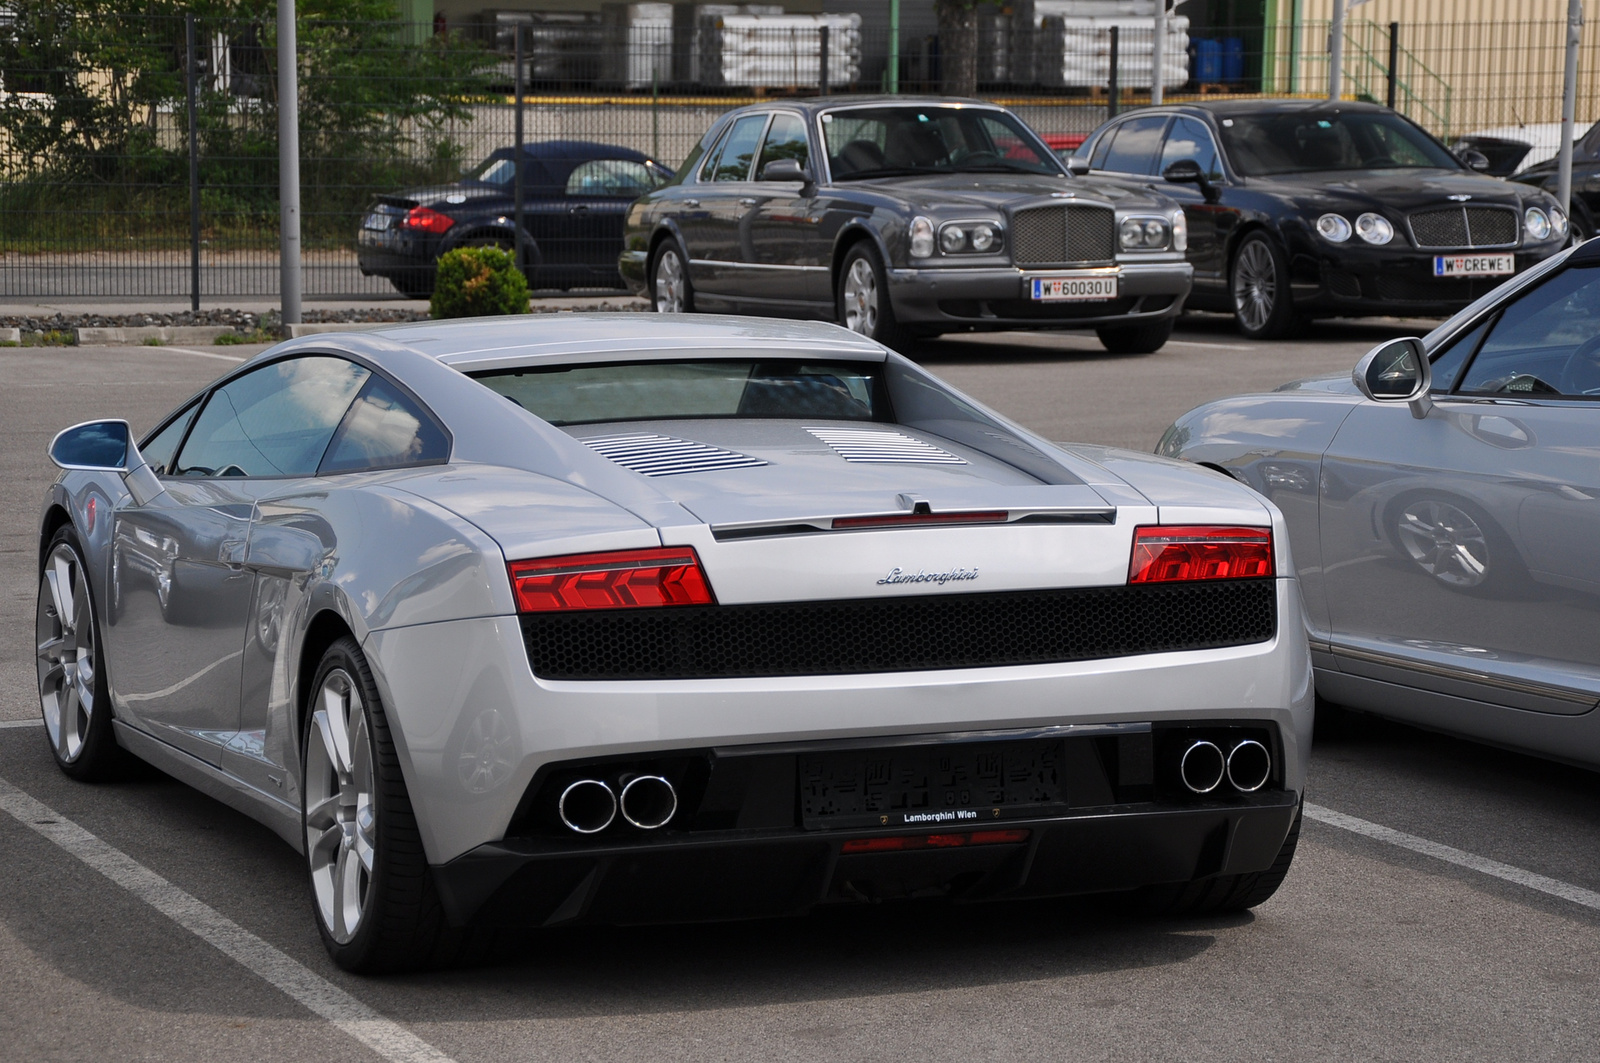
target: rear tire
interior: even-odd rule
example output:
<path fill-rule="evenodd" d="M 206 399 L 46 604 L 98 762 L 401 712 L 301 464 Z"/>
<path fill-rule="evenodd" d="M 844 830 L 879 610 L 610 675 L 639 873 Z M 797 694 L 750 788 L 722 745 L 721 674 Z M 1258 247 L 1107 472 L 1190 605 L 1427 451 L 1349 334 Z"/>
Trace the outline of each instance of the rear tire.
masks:
<path fill-rule="evenodd" d="M 434 289 L 434 282 L 432 274 L 419 271 L 416 275 L 405 274 L 388 278 L 392 286 L 406 298 L 416 300 L 430 300 Z"/>
<path fill-rule="evenodd" d="M 70 777 L 83 782 L 101 782 L 118 776 L 128 763 L 127 754 L 116 744 L 97 615 L 82 548 L 72 526 L 62 526 L 52 538 L 41 570 L 36 625 L 38 687 L 47 740 L 59 769 Z"/>
<path fill-rule="evenodd" d="M 1142 914 L 1164 917 L 1198 916 L 1241 912 L 1260 905 L 1272 897 L 1285 879 L 1295 854 L 1303 816 L 1303 808 L 1298 808 L 1280 851 L 1271 867 L 1263 871 L 1238 875 L 1223 875 L 1187 883 L 1149 887 L 1135 892 L 1131 899 L 1134 910 Z"/>
<path fill-rule="evenodd" d="M 1174 328 L 1175 318 L 1170 317 L 1128 326 L 1101 326 L 1095 330 L 1106 351 L 1116 354 L 1148 354 L 1159 350 L 1169 340 Z"/>
<path fill-rule="evenodd" d="M 906 352 L 913 342 L 913 335 L 896 321 L 884 268 L 874 245 L 864 240 L 855 244 L 846 252 L 836 279 L 835 291 L 838 322 L 844 327 L 895 350 Z"/>
<path fill-rule="evenodd" d="M 338 966 L 356 973 L 387 973 L 459 961 L 467 933 L 449 927 L 435 890 L 384 709 L 366 661 L 354 639 L 345 636 L 327 649 L 315 674 L 302 740 L 302 819 L 313 910 L 325 947 Z"/>
<path fill-rule="evenodd" d="M 1285 338 L 1299 329 L 1302 323 L 1293 306 L 1287 257 L 1274 240 L 1261 231 L 1246 236 L 1235 252 L 1229 273 L 1229 289 L 1236 322 L 1240 332 L 1247 338 L 1265 340 Z"/>
<path fill-rule="evenodd" d="M 677 239 L 669 238 L 659 244 L 650 268 L 650 299 L 654 310 L 659 313 L 694 313 L 694 295 L 688 267 L 688 259 Z"/>

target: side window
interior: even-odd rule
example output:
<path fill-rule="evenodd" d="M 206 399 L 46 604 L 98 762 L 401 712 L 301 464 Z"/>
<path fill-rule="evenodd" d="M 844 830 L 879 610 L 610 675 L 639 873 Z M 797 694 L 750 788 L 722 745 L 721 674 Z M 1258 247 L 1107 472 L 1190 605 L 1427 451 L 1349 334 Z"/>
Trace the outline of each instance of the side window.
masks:
<path fill-rule="evenodd" d="M 169 421 L 167 425 L 147 439 L 139 448 L 142 455 L 152 470 L 159 475 L 170 475 L 172 462 L 177 448 L 200 406 L 200 402 L 196 401 Z"/>
<path fill-rule="evenodd" d="M 1161 135 L 1168 119 L 1164 114 L 1131 119 L 1116 129 L 1103 162 L 1096 167 L 1105 171 L 1141 175 L 1151 174 L 1161 140 Z"/>
<path fill-rule="evenodd" d="M 356 394 L 371 374 L 365 368 L 332 356 L 310 356 L 275 362 L 235 378 L 211 393 L 180 453 L 171 474 L 189 477 L 279 476 L 314 476 L 330 441 Z"/>
<path fill-rule="evenodd" d="M 635 199 L 659 186 L 661 182 L 646 164 L 631 160 L 601 159 L 581 163 L 570 174 L 566 183 L 565 195 L 575 197 L 595 197 Z"/>
<path fill-rule="evenodd" d="M 794 159 L 804 168 L 808 163 L 809 147 L 805 124 L 800 116 L 792 114 L 779 114 L 774 116 L 759 158 L 756 174 L 758 178 L 768 163 L 780 159 Z"/>
<path fill-rule="evenodd" d="M 1081 154 L 1090 159 L 1092 169 L 1103 169 L 1105 160 L 1109 152 L 1110 146 L 1120 126 L 1113 126 L 1104 132 L 1090 144 L 1085 146 Z"/>
<path fill-rule="evenodd" d="M 1178 117 L 1174 121 L 1167 135 L 1159 164 L 1154 172 L 1161 175 L 1172 163 L 1186 159 L 1193 159 L 1210 180 L 1221 180 L 1221 175 L 1215 144 L 1208 129 L 1199 121 L 1185 117 Z"/>
<path fill-rule="evenodd" d="M 725 129 L 714 143 L 706 152 L 704 159 L 697 176 L 697 180 L 701 182 L 708 182 L 712 180 L 723 147 L 727 140 L 727 133 Z"/>
<path fill-rule="evenodd" d="M 768 118 L 766 114 L 744 116 L 736 121 L 730 131 L 713 169 L 712 179 L 719 182 L 749 180 L 751 168 Z"/>
<path fill-rule="evenodd" d="M 319 470 L 322 474 L 445 462 L 449 455 L 449 440 L 434 418 L 397 387 L 378 376 L 372 376 L 350 407 L 338 429 Z"/>
<path fill-rule="evenodd" d="M 1564 270 L 1507 305 L 1491 328 L 1456 389 L 1463 394 L 1554 395 L 1600 399 L 1600 269 L 1578 268 Z"/>
<path fill-rule="evenodd" d="M 1432 390 L 1436 392 L 1450 392 L 1464 364 L 1476 350 L 1492 318 L 1492 314 L 1431 358 Z"/>

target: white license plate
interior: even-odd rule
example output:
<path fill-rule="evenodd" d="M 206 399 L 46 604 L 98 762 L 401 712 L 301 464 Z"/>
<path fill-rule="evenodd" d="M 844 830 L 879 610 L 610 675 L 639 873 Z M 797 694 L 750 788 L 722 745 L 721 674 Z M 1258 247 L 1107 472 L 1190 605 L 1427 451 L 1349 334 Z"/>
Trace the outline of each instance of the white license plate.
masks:
<path fill-rule="evenodd" d="M 379 231 L 387 231 L 391 225 L 391 217 L 387 214 L 374 212 L 366 215 L 364 219 L 362 228 L 366 230 Z"/>
<path fill-rule="evenodd" d="M 1515 274 L 1515 262 L 1513 254 L 1492 254 L 1488 255 L 1443 255 L 1434 257 L 1434 275 L 1442 277 L 1461 276 L 1492 276 Z"/>
<path fill-rule="evenodd" d="M 1030 278 L 1032 301 L 1103 301 L 1115 299 L 1119 294 L 1119 276 L 1112 274 L 1061 274 L 1048 276 L 1038 276 Z"/>

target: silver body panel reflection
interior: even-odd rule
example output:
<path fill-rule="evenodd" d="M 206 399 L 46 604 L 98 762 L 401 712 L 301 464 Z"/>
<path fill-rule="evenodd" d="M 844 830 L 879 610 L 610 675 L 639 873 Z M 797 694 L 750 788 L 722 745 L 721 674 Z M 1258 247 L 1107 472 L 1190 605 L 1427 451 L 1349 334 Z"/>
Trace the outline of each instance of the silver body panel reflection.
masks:
<path fill-rule="evenodd" d="M 1271 499 L 1286 516 L 1305 594 L 1318 692 L 1331 701 L 1567 761 L 1600 766 L 1600 535 L 1600 397 L 1584 361 L 1599 344 L 1596 249 L 1586 245 L 1499 289 L 1422 340 L 1434 365 L 1421 417 L 1404 402 L 1366 397 L 1348 376 L 1301 381 L 1273 392 L 1212 402 L 1183 416 L 1165 434 L 1159 452 L 1225 470 Z M 1538 307 L 1542 291 L 1566 282 L 1583 300 Z M 1528 326 L 1518 307 L 1538 308 L 1542 323 Z M 1516 348 L 1516 328 L 1533 338 Z"/>

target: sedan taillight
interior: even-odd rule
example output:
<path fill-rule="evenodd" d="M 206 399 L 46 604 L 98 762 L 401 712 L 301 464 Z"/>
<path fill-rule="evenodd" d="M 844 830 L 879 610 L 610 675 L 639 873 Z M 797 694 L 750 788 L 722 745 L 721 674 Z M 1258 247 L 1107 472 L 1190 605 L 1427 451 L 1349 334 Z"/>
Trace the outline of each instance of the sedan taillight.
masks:
<path fill-rule="evenodd" d="M 448 216 L 425 206 L 411 208 L 402 223 L 406 228 L 441 235 L 454 225 L 456 221 Z"/>
<path fill-rule="evenodd" d="M 1268 577 L 1275 575 L 1271 529 L 1221 526 L 1147 526 L 1136 528 L 1129 573 L 1129 584 Z"/>
<path fill-rule="evenodd" d="M 510 562 L 508 567 L 519 611 L 528 612 L 715 604 L 715 599 L 694 550 L 687 546 L 584 554 Z"/>

